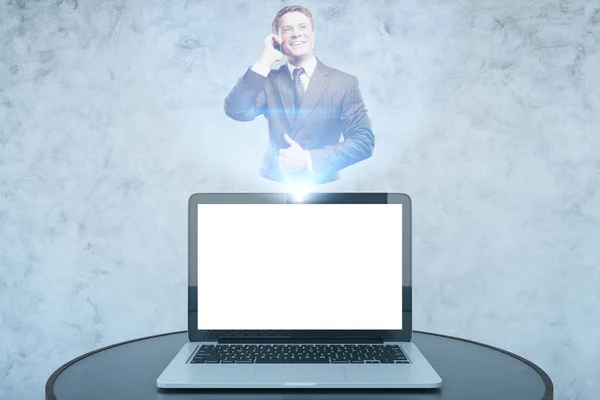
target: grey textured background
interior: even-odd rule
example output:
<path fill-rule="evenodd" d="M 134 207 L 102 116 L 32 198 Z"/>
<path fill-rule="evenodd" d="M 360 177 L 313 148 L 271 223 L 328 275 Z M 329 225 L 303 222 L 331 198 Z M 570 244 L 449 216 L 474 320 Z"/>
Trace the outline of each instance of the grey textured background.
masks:
<path fill-rule="evenodd" d="M 259 177 L 256 171 L 266 142 L 266 122 L 240 123 L 226 119 L 222 110 L 223 98 L 258 55 L 280 1 L 1 1 L 0 8 L 0 398 L 40 399 L 46 379 L 61 364 L 83 353 L 119 341 L 186 328 L 186 204 L 190 192 L 285 190 Z M 594 399 L 599 397 L 600 323 L 600 4 L 596 1 L 506 0 L 412 1 L 306 1 L 317 21 L 316 54 L 327 64 L 358 76 L 378 140 L 373 158 L 342 172 L 342 180 L 321 189 L 329 191 L 401 191 L 411 195 L 414 202 L 414 240 L 415 328 L 477 340 L 512 351 L 535 362 L 553 377 L 557 399 Z"/>

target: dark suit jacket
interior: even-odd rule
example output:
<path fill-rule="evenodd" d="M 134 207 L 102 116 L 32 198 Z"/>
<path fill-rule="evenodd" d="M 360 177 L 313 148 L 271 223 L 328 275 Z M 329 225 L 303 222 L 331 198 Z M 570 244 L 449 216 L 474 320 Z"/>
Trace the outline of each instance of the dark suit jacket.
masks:
<path fill-rule="evenodd" d="M 293 83 L 287 67 L 284 63 L 279 69 L 274 69 L 265 77 L 249 69 L 239 80 L 225 100 L 224 109 L 227 115 L 237 121 L 251 121 L 261 114 L 268 120 L 270 144 L 263 158 L 259 172 L 265 178 L 282 182 L 286 180 L 279 168 L 278 158 L 280 149 L 289 147 L 284 138 L 285 132 L 304 149 L 310 152 L 314 172 L 303 172 L 290 175 L 286 181 L 307 184 L 317 184 L 331 182 L 339 179 L 338 171 L 351 165 L 368 158 L 372 155 L 375 140 L 370 121 L 360 92 L 357 77 L 324 65 L 319 59 L 304 96 L 303 102 L 297 117 L 295 117 Z M 345 140 L 340 142 L 342 133 Z"/>

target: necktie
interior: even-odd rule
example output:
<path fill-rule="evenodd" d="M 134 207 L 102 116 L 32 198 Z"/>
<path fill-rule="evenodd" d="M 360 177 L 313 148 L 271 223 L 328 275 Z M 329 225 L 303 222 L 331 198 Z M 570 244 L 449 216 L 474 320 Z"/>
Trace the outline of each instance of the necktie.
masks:
<path fill-rule="evenodd" d="M 294 91 L 295 109 L 297 115 L 303 100 L 304 92 L 304 87 L 300 79 L 300 75 L 305 72 L 303 68 L 297 68 L 293 70 Z"/>

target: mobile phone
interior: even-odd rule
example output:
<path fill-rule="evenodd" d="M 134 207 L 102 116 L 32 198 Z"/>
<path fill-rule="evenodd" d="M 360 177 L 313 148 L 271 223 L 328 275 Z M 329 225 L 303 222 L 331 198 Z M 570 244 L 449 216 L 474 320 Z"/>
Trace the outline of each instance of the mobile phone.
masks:
<path fill-rule="evenodd" d="M 282 47 L 277 41 L 273 41 L 273 47 L 277 50 L 283 53 Z"/>

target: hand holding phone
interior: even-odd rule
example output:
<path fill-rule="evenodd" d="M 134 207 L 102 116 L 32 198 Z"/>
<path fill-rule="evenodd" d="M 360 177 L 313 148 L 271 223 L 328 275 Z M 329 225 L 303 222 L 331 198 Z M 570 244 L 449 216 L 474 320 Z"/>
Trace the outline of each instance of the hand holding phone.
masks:
<path fill-rule="evenodd" d="M 263 51 L 258 60 L 261 64 L 265 66 L 270 68 L 273 64 L 279 61 L 283 60 L 283 54 L 282 47 L 283 40 L 278 36 L 274 34 L 268 35 L 263 42 Z"/>
<path fill-rule="evenodd" d="M 273 48 L 282 53 L 283 54 L 282 44 L 282 40 L 279 36 L 275 35 L 271 35 L 273 36 Z"/>
<path fill-rule="evenodd" d="M 269 67 L 276 62 L 280 61 L 284 58 L 284 54 L 282 50 L 282 39 L 278 36 L 274 34 L 271 34 L 264 38 L 264 46 L 263 51 L 259 59 L 262 64 Z"/>

